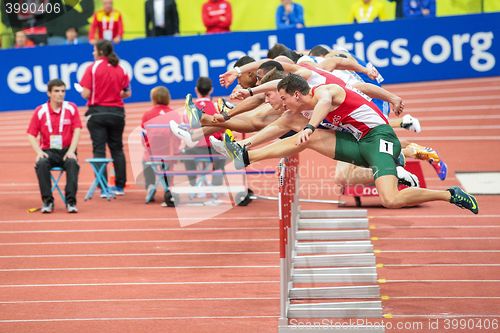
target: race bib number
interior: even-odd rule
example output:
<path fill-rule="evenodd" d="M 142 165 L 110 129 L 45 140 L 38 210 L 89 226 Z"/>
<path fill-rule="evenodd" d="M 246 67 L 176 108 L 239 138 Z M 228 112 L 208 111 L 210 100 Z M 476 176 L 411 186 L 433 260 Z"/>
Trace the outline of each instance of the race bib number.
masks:
<path fill-rule="evenodd" d="M 63 148 L 62 145 L 62 135 L 51 135 L 50 138 L 50 149 L 59 149 L 59 150 Z"/>
<path fill-rule="evenodd" d="M 379 152 L 388 154 L 393 155 L 393 143 L 391 142 L 386 141 L 382 139 L 380 139 L 380 143 Z"/>

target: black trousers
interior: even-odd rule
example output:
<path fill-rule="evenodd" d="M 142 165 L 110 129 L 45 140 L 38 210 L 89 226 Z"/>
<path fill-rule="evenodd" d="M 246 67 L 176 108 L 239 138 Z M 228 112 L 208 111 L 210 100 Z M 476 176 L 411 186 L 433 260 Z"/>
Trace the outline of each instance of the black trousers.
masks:
<path fill-rule="evenodd" d="M 116 187 L 124 187 L 126 183 L 126 161 L 123 149 L 123 134 L 125 126 L 125 119 L 124 114 L 102 113 L 91 113 L 87 122 L 87 126 L 92 140 L 93 152 L 94 158 L 106 158 L 106 144 L 108 145 L 114 165 Z M 106 180 L 107 178 L 107 174 L 105 174 Z"/>
<path fill-rule="evenodd" d="M 38 161 L 35 166 L 35 170 L 37 175 L 42 201 L 47 202 L 53 202 L 54 199 L 51 191 L 52 185 L 50 174 L 50 169 L 53 167 L 60 167 L 64 169 L 66 173 L 66 179 L 65 196 L 67 204 L 76 204 L 76 197 L 78 186 L 79 165 L 75 159 L 70 159 L 62 160 L 67 151 L 67 149 L 51 149 L 43 151 L 48 154 L 48 158 L 43 158 Z"/>
<path fill-rule="evenodd" d="M 186 155 L 200 155 L 213 154 L 210 148 L 206 147 L 193 147 L 195 148 L 186 149 L 185 152 Z M 212 162 L 212 170 L 223 170 L 225 165 L 225 159 L 214 159 Z M 218 186 L 222 185 L 223 181 L 223 177 L 222 173 L 217 175 L 212 175 L 212 186 Z M 196 170 L 196 162 L 193 160 L 186 160 L 184 162 L 186 170 L 193 171 L 191 170 Z M 197 176 L 193 175 L 194 176 L 188 176 L 189 181 L 191 186 L 195 186 L 196 182 Z"/>

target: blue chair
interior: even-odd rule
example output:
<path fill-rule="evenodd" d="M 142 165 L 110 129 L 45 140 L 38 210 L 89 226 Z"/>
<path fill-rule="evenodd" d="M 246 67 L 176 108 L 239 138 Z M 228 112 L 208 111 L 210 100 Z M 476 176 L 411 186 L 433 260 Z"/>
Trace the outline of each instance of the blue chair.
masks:
<path fill-rule="evenodd" d="M 101 195 L 108 200 L 115 198 L 115 194 L 109 188 L 107 180 L 104 174 L 108 163 L 113 162 L 113 159 L 107 158 L 91 158 L 86 160 L 90 165 L 94 173 L 95 178 L 88 191 L 84 199 L 86 201 L 92 199 L 92 198 L 97 187 L 100 186 L 101 190 Z"/>
<path fill-rule="evenodd" d="M 52 185 L 51 192 L 54 192 L 54 190 L 57 190 L 64 204 L 66 204 L 65 197 L 65 196 L 60 187 L 59 188 L 59 183 L 61 179 L 64 172 L 64 169 L 60 167 L 54 167 L 50 169 L 51 173 L 50 176 L 51 174 Z M 59 174 L 55 178 L 52 172 L 59 172 Z"/>

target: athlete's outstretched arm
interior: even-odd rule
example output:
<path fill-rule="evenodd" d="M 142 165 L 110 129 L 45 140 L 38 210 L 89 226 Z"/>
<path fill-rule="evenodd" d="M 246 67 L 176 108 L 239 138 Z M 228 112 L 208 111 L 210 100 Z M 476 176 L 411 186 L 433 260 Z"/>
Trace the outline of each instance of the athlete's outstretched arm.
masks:
<path fill-rule="evenodd" d="M 404 105 L 402 99 L 398 96 L 392 93 L 381 87 L 368 83 L 357 82 L 352 86 L 359 90 L 372 98 L 383 100 L 389 102 L 393 107 L 395 113 L 398 117 L 404 110 Z"/>
<path fill-rule="evenodd" d="M 351 70 L 368 75 L 370 78 L 375 79 L 379 73 L 375 70 L 371 70 L 359 64 L 358 62 L 351 58 L 333 57 L 327 58 L 316 66 L 331 73 L 335 69 L 342 70 Z"/>

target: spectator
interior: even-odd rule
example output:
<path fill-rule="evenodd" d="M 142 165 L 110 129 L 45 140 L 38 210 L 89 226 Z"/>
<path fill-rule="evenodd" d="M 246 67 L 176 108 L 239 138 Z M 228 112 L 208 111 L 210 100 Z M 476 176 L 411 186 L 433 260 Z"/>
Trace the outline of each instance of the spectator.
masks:
<path fill-rule="evenodd" d="M 78 32 L 76 28 L 74 27 L 70 27 L 66 30 L 65 34 L 66 38 L 66 44 L 69 45 L 75 45 L 79 44 L 78 37 Z"/>
<path fill-rule="evenodd" d="M 143 171 L 147 193 L 146 199 L 151 199 L 147 203 L 154 200 L 154 195 L 156 192 L 156 177 L 153 168 L 144 163 L 150 161 L 150 156 L 164 156 L 177 154 L 180 146 L 180 141 L 177 137 L 173 135 L 168 125 L 171 120 L 181 123 L 181 116 L 170 107 L 170 91 L 165 87 L 160 86 L 151 89 L 151 100 L 153 105 L 151 109 L 143 114 L 141 125 L 143 132 L 143 143 L 145 147 L 143 159 Z M 170 207 L 175 206 L 172 200 L 172 196 L 167 189 L 164 196 L 166 205 Z M 165 177 L 166 186 L 172 185 L 172 176 Z M 162 169 L 171 169 L 173 163 L 169 160 L 169 165 Z"/>
<path fill-rule="evenodd" d="M 123 148 L 123 133 L 125 125 L 125 113 L 123 99 L 131 96 L 129 85 L 129 78 L 124 69 L 119 64 L 119 60 L 113 49 L 112 42 L 105 40 L 100 40 L 95 44 L 93 53 L 95 60 L 85 71 L 80 83 L 83 89 L 81 96 L 88 100 L 87 123 L 92 141 L 94 158 L 104 158 L 106 154 L 106 143 L 109 148 L 113 159 L 115 174 L 115 187 L 111 189 L 116 195 L 124 195 L 124 189 L 126 182 L 126 163 Z"/>
<path fill-rule="evenodd" d="M 54 199 L 52 195 L 52 187 L 50 170 L 54 167 L 62 167 L 66 173 L 66 179 L 65 198 L 67 211 L 72 214 L 77 212 L 76 202 L 79 168 L 77 161 L 76 151 L 82 126 L 77 107 L 72 103 L 64 101 L 65 95 L 65 83 L 57 78 L 48 82 L 48 91 L 49 101 L 36 108 L 27 131 L 29 142 L 37 155 L 35 169 L 39 184 L 42 200 L 41 213 L 51 213 L 54 208 Z M 40 134 L 39 142 L 35 139 Z"/>
<path fill-rule="evenodd" d="M 403 0 L 403 6 L 404 18 L 430 17 L 436 17 L 436 5 L 435 0 Z"/>
<path fill-rule="evenodd" d="M 179 33 L 179 20 L 176 2 L 175 0 L 146 0 L 145 5 L 145 13 L 146 33 L 147 37 L 175 35 Z"/>
<path fill-rule="evenodd" d="M 211 99 L 211 95 L 213 91 L 212 82 L 210 78 L 206 77 L 200 77 L 197 81 L 195 89 L 197 99 L 194 104 L 207 115 L 213 115 L 218 113 L 214 104 Z M 209 136 L 202 137 L 196 146 L 191 148 L 187 148 L 184 152 L 188 155 L 196 155 L 217 154 L 211 149 L 211 145 L 209 140 Z M 213 159 L 213 170 L 224 170 L 225 159 Z M 223 174 L 212 175 L 212 186 L 220 186 L 223 182 Z M 185 160 L 185 165 L 187 170 L 196 170 L 196 160 Z M 195 186 L 196 182 L 197 176 L 193 175 L 188 177 L 191 186 Z M 223 130 L 212 134 L 217 140 L 222 140 Z"/>
<path fill-rule="evenodd" d="M 89 42 L 94 45 L 96 41 L 96 31 L 98 35 L 97 41 L 102 39 L 119 43 L 122 39 L 124 30 L 122 16 L 120 12 L 113 9 L 113 0 L 102 0 L 103 5 L 102 9 L 94 13 L 91 25 L 89 31 Z"/>
<path fill-rule="evenodd" d="M 281 0 L 281 5 L 278 6 L 276 13 L 276 24 L 278 29 L 295 28 L 300 28 L 304 27 L 304 11 L 303 6 L 290 0 Z"/>
<path fill-rule="evenodd" d="M 224 0 L 209 0 L 203 4 L 202 9 L 202 14 L 203 22 L 206 28 L 206 33 L 212 33 L 229 32 L 232 21 L 232 12 L 231 5 L 228 1 Z"/>
<path fill-rule="evenodd" d="M 24 31 L 20 30 L 15 33 L 15 48 L 28 48 L 33 47 L 35 46 L 34 42 L 29 39 L 26 35 Z"/>
<path fill-rule="evenodd" d="M 376 22 L 381 20 L 383 16 L 383 9 L 384 11 L 383 4 L 378 0 L 359 0 L 355 3 L 354 3 L 351 9 L 351 14 L 350 21 L 354 23 L 365 23 Z"/>
<path fill-rule="evenodd" d="M 396 19 L 400 19 L 403 18 L 404 14 L 403 13 L 403 0 L 388 0 L 391 2 L 395 2 L 396 4 L 395 17 Z"/>

